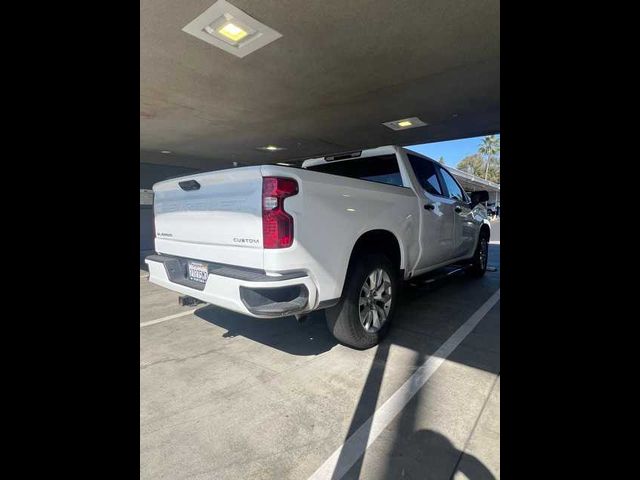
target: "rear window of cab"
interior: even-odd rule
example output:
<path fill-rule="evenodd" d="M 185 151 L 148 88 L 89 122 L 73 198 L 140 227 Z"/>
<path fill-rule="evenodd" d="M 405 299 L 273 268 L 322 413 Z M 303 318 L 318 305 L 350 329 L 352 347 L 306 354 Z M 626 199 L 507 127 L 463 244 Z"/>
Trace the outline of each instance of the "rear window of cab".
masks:
<path fill-rule="evenodd" d="M 395 154 L 376 156 L 353 159 L 310 166 L 304 169 L 330 174 L 359 179 L 403 187 L 403 183 Z"/>

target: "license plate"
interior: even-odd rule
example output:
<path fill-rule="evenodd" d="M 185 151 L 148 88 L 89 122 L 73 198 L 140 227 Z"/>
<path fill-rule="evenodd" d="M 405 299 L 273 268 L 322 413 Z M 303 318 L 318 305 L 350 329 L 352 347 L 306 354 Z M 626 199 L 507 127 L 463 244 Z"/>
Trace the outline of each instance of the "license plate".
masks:
<path fill-rule="evenodd" d="M 203 283 L 206 283 L 208 276 L 208 265 L 204 263 L 194 262 L 188 261 L 188 278 L 191 280 Z"/>

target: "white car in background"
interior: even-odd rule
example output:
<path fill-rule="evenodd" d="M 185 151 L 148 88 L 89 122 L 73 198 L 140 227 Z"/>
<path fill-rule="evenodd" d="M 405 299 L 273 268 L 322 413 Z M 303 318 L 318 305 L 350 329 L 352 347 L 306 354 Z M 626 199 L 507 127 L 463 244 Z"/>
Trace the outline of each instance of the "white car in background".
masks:
<path fill-rule="evenodd" d="M 486 208 L 480 203 L 489 200 L 485 190 L 467 195 L 446 168 L 431 159 L 397 146 L 379 148 L 306 160 L 300 168 L 275 165 L 252 166 L 199 174 L 164 181 L 154 185 L 155 247 L 157 253 L 146 258 L 151 282 L 169 289 L 230 310 L 255 317 L 270 318 L 294 315 L 301 317 L 314 310 L 325 309 L 328 328 L 340 342 L 360 350 L 376 345 L 389 329 L 397 306 L 399 282 L 450 264 L 468 262 L 471 275 L 482 276 L 486 270 L 490 229 Z"/>

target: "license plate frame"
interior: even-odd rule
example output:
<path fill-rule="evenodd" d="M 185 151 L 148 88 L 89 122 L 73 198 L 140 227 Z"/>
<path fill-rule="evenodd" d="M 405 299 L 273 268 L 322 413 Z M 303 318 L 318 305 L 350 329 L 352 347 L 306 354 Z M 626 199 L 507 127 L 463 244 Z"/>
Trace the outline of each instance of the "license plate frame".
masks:
<path fill-rule="evenodd" d="M 187 261 L 187 277 L 189 280 L 204 284 L 206 284 L 208 277 L 208 264 L 203 262 L 195 261 Z"/>

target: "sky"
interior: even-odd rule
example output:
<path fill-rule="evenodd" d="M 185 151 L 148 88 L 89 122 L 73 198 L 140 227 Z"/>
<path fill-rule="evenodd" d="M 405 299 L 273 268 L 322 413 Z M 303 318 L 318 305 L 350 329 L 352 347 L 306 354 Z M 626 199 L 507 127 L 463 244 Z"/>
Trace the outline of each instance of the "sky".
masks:
<path fill-rule="evenodd" d="M 464 158 L 469 155 L 476 153 L 481 142 L 484 137 L 474 137 L 463 139 L 450 141 L 408 146 L 406 148 L 417 152 L 427 156 L 439 162 L 440 156 L 444 157 L 445 164 L 454 168 Z M 500 135 L 495 136 L 499 139 Z"/>

